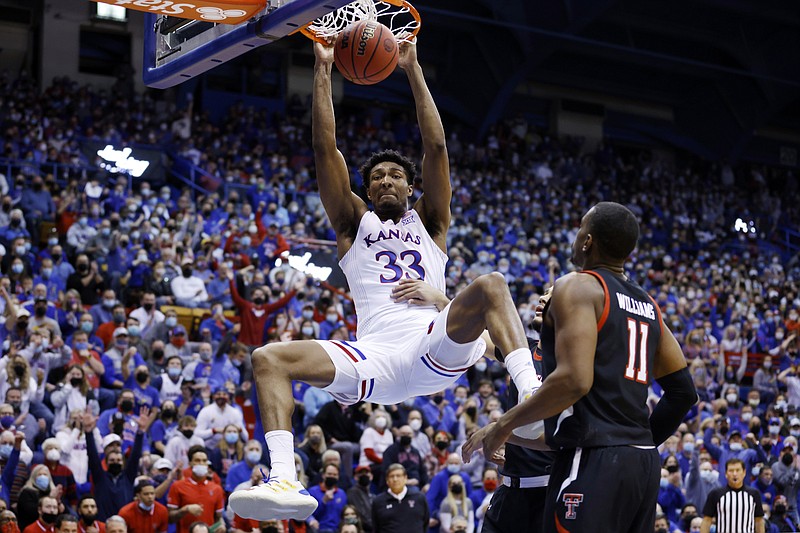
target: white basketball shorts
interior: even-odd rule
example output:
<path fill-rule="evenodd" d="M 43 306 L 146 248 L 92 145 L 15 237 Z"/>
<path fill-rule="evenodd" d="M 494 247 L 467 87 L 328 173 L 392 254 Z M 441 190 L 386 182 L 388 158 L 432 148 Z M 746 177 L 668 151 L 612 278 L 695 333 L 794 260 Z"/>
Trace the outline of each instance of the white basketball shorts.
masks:
<path fill-rule="evenodd" d="M 342 404 L 349 405 L 362 401 L 386 405 L 397 404 L 410 397 L 427 395 L 439 392 L 453 384 L 459 376 L 475 363 L 485 353 L 485 342 L 481 337 L 469 343 L 459 344 L 447 337 L 446 326 L 450 304 L 427 327 L 404 330 L 400 324 L 397 328 L 369 334 L 356 341 L 317 341 L 327 352 L 336 369 L 334 381 L 324 389 Z M 460 360 L 458 365 L 447 367 L 438 362 L 437 357 L 446 353 L 448 361 Z"/>

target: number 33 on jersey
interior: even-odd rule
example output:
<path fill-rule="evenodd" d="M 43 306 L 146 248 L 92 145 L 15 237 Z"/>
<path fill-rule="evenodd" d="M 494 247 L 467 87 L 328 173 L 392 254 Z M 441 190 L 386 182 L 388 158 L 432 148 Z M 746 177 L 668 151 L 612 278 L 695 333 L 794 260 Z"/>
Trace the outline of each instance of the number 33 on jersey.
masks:
<path fill-rule="evenodd" d="M 390 294 L 396 283 L 403 279 L 421 279 L 442 292 L 445 288 L 445 267 L 448 257 L 435 243 L 420 220 L 418 213 L 412 209 L 396 224 L 392 220 L 382 221 L 372 212 L 365 213 L 360 222 L 357 234 L 352 246 L 340 261 L 340 266 L 349 280 L 359 321 L 357 334 L 359 338 L 382 325 L 389 326 L 393 315 L 396 319 L 402 313 L 404 323 L 415 322 L 427 327 L 436 315 L 435 309 L 418 307 L 394 302 Z"/>

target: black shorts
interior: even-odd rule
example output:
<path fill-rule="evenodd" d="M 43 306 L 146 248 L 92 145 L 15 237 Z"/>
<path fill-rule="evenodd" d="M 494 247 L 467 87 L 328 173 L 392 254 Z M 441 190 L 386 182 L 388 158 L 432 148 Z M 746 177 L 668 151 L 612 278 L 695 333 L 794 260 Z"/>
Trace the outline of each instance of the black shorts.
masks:
<path fill-rule="evenodd" d="M 483 527 L 480 533 L 519 533 L 523 531 L 542 531 L 545 501 L 547 491 L 547 487 L 516 489 L 501 485 L 492 497 L 491 502 L 484 517 Z"/>
<path fill-rule="evenodd" d="M 568 450 L 558 452 L 552 468 L 545 509 L 544 531 L 576 533 L 587 531 L 625 533 L 652 533 L 658 495 L 661 466 L 658 452 L 654 449 L 641 449 L 630 446 L 609 447 Z"/>

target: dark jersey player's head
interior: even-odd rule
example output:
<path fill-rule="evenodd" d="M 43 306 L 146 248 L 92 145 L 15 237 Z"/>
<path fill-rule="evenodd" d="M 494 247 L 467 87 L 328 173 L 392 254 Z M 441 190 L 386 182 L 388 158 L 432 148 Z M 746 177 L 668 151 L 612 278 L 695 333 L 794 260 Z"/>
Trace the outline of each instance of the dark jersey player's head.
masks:
<path fill-rule="evenodd" d="M 622 264 L 635 249 L 639 236 L 639 225 L 634 213 L 624 206 L 613 202 L 600 202 L 590 209 L 584 216 L 581 222 L 581 226 L 573 244 L 573 263 L 585 269 L 587 261 L 591 263 L 605 263 Z"/>

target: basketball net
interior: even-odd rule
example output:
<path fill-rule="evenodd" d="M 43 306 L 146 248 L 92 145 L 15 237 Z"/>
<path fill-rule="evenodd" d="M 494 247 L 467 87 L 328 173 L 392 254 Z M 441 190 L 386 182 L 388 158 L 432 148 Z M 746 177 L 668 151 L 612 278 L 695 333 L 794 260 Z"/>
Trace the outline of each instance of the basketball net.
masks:
<path fill-rule="evenodd" d="M 143 12 L 215 23 L 230 24 L 238 24 L 246 21 L 266 8 L 267 0 L 192 0 L 188 2 L 183 2 L 167 0 L 92 0 Z"/>
<path fill-rule="evenodd" d="M 352 23 L 363 20 L 375 20 L 387 26 L 395 36 L 399 42 L 413 42 L 421 26 L 421 18 L 415 7 L 405 0 L 357 0 L 319 18 L 300 29 L 301 33 L 313 40 L 324 43 L 329 39 L 335 39 L 338 34 Z"/>

